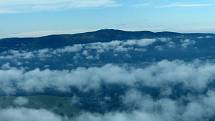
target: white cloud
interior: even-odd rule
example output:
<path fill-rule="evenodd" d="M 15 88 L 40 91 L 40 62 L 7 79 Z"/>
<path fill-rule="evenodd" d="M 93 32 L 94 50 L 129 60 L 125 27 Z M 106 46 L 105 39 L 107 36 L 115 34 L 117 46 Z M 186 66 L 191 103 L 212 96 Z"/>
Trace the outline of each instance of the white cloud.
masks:
<path fill-rule="evenodd" d="M 16 98 L 15 98 L 14 102 L 13 100 L 14 104 L 21 106 L 28 104 L 29 102 L 28 98 L 22 97 L 18 97 Z"/>
<path fill-rule="evenodd" d="M 92 121 L 163 121 L 160 117 L 154 114 L 149 113 L 142 111 L 133 111 L 135 112 L 128 113 L 124 112 L 108 113 L 107 113 L 103 115 L 99 115 L 87 113 L 85 113 L 82 115 L 76 118 L 77 121 L 87 121 L 85 120 Z"/>
<path fill-rule="evenodd" d="M 156 39 L 142 39 L 138 40 L 129 40 L 123 43 L 122 41 L 122 44 L 127 45 L 135 45 L 143 47 L 146 46 L 153 44 L 155 41 L 156 43 Z"/>
<path fill-rule="evenodd" d="M 94 57 L 88 53 L 86 55 L 86 50 L 87 51 L 96 50 L 98 54 L 103 53 L 109 51 L 121 52 L 132 51 L 146 51 L 145 47 L 146 47 L 156 42 L 156 39 L 141 39 L 139 40 L 133 40 L 121 41 L 117 40 L 103 43 L 99 42 L 87 44 L 77 44 L 56 49 L 51 49 L 47 48 L 33 51 L 11 50 L 6 51 L 2 53 L 0 53 L 0 59 L 21 59 L 19 58 L 26 59 L 39 58 L 41 59 L 53 56 L 54 55 L 59 55 L 71 53 L 81 53 L 81 51 L 85 52 L 85 53 L 82 53 L 82 55 L 90 59 Z"/>
<path fill-rule="evenodd" d="M 187 95 L 183 98 L 187 98 L 187 103 L 183 103 L 180 99 L 175 100 L 163 97 L 161 97 L 154 99 L 149 96 L 142 95 L 141 93 L 136 90 L 132 90 L 127 93 L 123 98 L 129 102 L 125 102 L 124 101 L 125 105 L 135 104 L 138 108 L 127 111 L 119 111 L 107 112 L 103 114 L 87 112 L 84 111 L 77 115 L 73 117 L 69 117 L 65 116 L 63 117 L 48 110 L 44 109 L 19 108 L 14 108 L 12 107 L 4 109 L 0 109 L 0 113 L 1 121 L 87 121 L 85 120 L 92 121 L 146 121 L 173 121 L 171 120 L 180 121 L 209 121 L 213 118 L 215 114 L 214 110 L 215 92 L 213 91 L 209 91 L 204 95 Z M 136 95 L 132 95 L 133 92 Z"/>
<path fill-rule="evenodd" d="M 0 118 L 1 116 L 0 120 L 3 121 L 63 121 L 61 117 L 53 113 L 43 109 L 37 109 L 39 110 L 34 109 L 20 108 L 10 108 L 8 109 L 1 109 L 0 112 Z"/>
<path fill-rule="evenodd" d="M 138 4 L 133 4 L 132 7 L 147 7 L 151 5 L 151 3 L 136 3 Z"/>
<path fill-rule="evenodd" d="M 214 4 L 206 3 L 171 3 L 173 4 L 162 5 L 157 8 L 170 8 L 174 7 L 183 8 L 198 7 L 209 7 L 214 6 Z"/>
<path fill-rule="evenodd" d="M 86 8 L 97 7 L 101 7 L 116 6 L 117 4 L 115 0 L 1 0 L 0 3 L 0 12 L 2 13 L 7 12 L 5 13 L 13 12 L 11 13 L 28 12 L 36 11 L 53 10 L 62 10 L 74 8 Z"/>
<path fill-rule="evenodd" d="M 17 108 L 9 107 L 11 108 L 0 109 L 0 113 L 1 121 L 87 121 L 85 120 L 92 121 L 140 121 L 144 120 L 151 121 L 173 121 L 171 120 L 180 121 L 210 121 L 214 117 L 215 113 L 214 111 L 215 109 L 214 103 L 215 99 L 215 94 L 214 90 L 210 90 L 204 94 L 194 94 L 186 95 L 182 98 L 172 99 L 165 97 L 158 97 L 155 99 L 147 95 L 145 95 L 139 90 L 133 89 L 128 91 L 123 97 L 124 101 L 123 104 L 127 106 L 129 105 L 133 107 L 138 107 L 132 109 L 120 111 L 107 112 L 103 114 L 88 112 L 83 111 L 79 114 L 72 117 L 67 117 L 66 115 L 63 117 L 57 114 L 56 114 L 49 110 L 43 109 Z M 71 103 L 74 104 L 78 103 L 79 100 L 78 97 L 74 97 Z M 185 101 L 186 103 L 182 102 Z"/>
<path fill-rule="evenodd" d="M 189 39 L 182 39 L 181 42 L 182 43 L 181 46 L 185 48 L 186 48 L 191 45 L 193 45 L 197 42 L 196 41 Z"/>
<path fill-rule="evenodd" d="M 13 13 L 16 12 L 11 9 L 5 8 L 0 8 L 0 14 L 2 14 Z"/>
<path fill-rule="evenodd" d="M 214 91 L 208 91 L 205 96 L 200 94 L 196 95 L 188 95 L 184 96 L 184 97 L 187 102 L 188 103 L 183 103 L 183 101 L 179 98 L 175 100 L 163 97 L 159 97 L 158 99 L 153 99 L 149 96 L 144 95 L 139 92 L 135 90 L 136 91 L 131 90 L 133 91 L 128 91 L 128 93 L 124 96 L 125 104 L 126 105 L 134 106 L 134 105 L 139 108 L 133 111 L 137 111 L 140 113 L 148 113 L 159 117 L 160 121 L 173 121 L 171 120 L 180 121 L 200 121 L 204 120 L 209 121 L 215 114 L 214 110 L 215 108 L 214 103 L 215 99 L 215 95 Z M 133 93 L 134 95 L 131 94 Z"/>
<path fill-rule="evenodd" d="M 59 91 L 68 91 L 71 86 L 77 87 L 81 90 L 86 91 L 89 89 L 96 89 L 100 88 L 101 83 L 114 84 L 122 84 L 130 86 L 134 86 L 137 82 L 145 86 L 161 88 L 171 87 L 178 84 L 182 84 L 186 89 L 201 92 L 208 87 L 208 84 L 212 82 L 215 78 L 215 64 L 209 63 L 202 64 L 197 62 L 193 63 L 186 63 L 182 61 L 162 61 L 143 68 L 139 68 L 122 66 L 117 66 L 109 64 L 101 67 L 78 68 L 71 70 L 51 70 L 47 69 L 45 70 L 36 69 L 27 71 L 23 69 L 19 70 L 14 68 L 0 70 L 0 90 L 9 94 L 11 93 L 15 93 L 17 88 L 29 92 L 41 92 L 48 88 L 52 88 Z"/>

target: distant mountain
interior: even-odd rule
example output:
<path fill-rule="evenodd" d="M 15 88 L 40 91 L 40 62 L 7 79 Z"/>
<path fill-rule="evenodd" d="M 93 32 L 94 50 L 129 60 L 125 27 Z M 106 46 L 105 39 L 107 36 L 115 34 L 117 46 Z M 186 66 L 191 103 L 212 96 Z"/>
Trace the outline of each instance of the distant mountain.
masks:
<path fill-rule="evenodd" d="M 115 40 L 127 40 L 132 39 L 139 40 L 137 39 L 156 38 L 161 38 L 163 37 L 168 38 L 183 37 L 190 38 L 188 37 L 207 36 L 215 36 L 214 34 L 193 33 L 187 33 L 165 32 L 161 32 L 141 31 L 126 31 L 110 29 L 103 29 L 98 31 L 82 33 L 74 34 L 70 34 L 52 35 L 40 37 L 30 38 L 10 38 L 0 39 L 0 50 L 15 49 L 22 49 L 20 50 L 27 49 L 32 49 L 53 48 L 57 48 L 70 45 L 79 44 L 83 44 L 99 42 L 109 42 Z"/>

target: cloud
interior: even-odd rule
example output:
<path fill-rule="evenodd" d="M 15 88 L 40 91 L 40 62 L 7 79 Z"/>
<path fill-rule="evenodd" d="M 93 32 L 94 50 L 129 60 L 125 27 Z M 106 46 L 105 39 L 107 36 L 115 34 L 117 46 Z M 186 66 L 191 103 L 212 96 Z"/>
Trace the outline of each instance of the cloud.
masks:
<path fill-rule="evenodd" d="M 121 112 L 111 113 L 107 113 L 103 115 L 99 115 L 87 113 L 85 113 L 82 115 L 76 118 L 77 121 L 86 121 L 84 120 L 93 121 L 132 121 L 130 120 L 135 121 L 161 121 L 163 120 L 158 118 L 161 118 L 156 115 L 151 114 L 143 111 L 144 112 L 140 111 L 135 111 L 131 113 Z"/>
<path fill-rule="evenodd" d="M 149 96 L 143 94 L 137 90 L 131 90 L 124 95 L 123 99 L 125 99 L 124 105 L 131 105 L 135 104 L 138 108 L 134 108 L 129 110 L 114 111 L 110 111 L 105 113 L 95 113 L 83 111 L 79 114 L 72 117 L 65 116 L 61 116 L 49 110 L 45 109 L 20 108 L 13 107 L 2 109 L 0 109 L 0 116 L 2 121 L 87 121 L 85 120 L 92 121 L 140 121 L 144 120 L 151 121 L 173 121 L 171 120 L 178 121 L 209 121 L 213 119 L 215 114 L 214 110 L 215 108 L 214 104 L 215 98 L 215 93 L 213 90 L 207 91 L 205 95 L 198 94 L 200 95 L 187 95 L 181 99 L 180 98 L 175 100 L 165 97 L 159 97 L 155 99 Z M 134 93 L 134 95 L 131 94 Z"/>
<path fill-rule="evenodd" d="M 214 4 L 206 3 L 171 3 L 173 4 L 162 5 L 157 8 L 170 8 L 174 7 L 183 8 L 188 8 L 195 7 L 193 8 L 198 7 L 209 7 L 214 6 Z"/>
<path fill-rule="evenodd" d="M 0 1 L 0 12 L 3 13 L 14 13 L 38 11 L 42 11 L 57 10 L 62 10 L 74 8 L 88 8 L 99 7 L 103 7 L 116 6 L 117 4 L 115 0 L 50 0 L 29 0 L 4 0 Z"/>
<path fill-rule="evenodd" d="M 151 6 L 151 3 L 135 3 L 137 4 L 133 4 L 132 7 L 147 7 Z"/>
<path fill-rule="evenodd" d="M 177 51 L 182 51 L 178 49 L 187 49 L 195 47 L 193 46 L 198 46 L 199 42 L 193 39 L 178 39 L 177 41 L 170 38 L 154 38 L 152 39 L 148 39 L 130 40 L 126 40 L 122 41 L 118 40 L 114 40 L 110 42 L 99 42 L 83 44 L 76 44 L 54 49 L 50 48 L 47 48 L 29 51 L 30 50 L 6 50 L 0 53 L 0 59 L 6 61 L 4 60 L 23 63 L 23 59 L 24 60 L 28 61 L 33 59 L 44 60 L 48 61 L 48 59 L 56 57 L 64 57 L 73 56 L 73 60 L 75 61 L 83 59 L 90 60 L 97 60 L 103 55 L 109 53 L 114 53 L 113 56 L 118 56 L 118 55 L 127 53 L 129 59 L 130 58 L 134 57 L 134 55 L 128 55 L 133 52 L 137 52 L 137 54 L 140 54 L 149 52 L 149 50 L 161 51 L 170 49 L 174 49 Z M 201 36 L 200 40 L 201 39 L 205 38 L 207 36 Z"/>
<path fill-rule="evenodd" d="M 21 108 L 10 108 L 6 109 L 1 109 L 0 112 L 1 121 L 63 121 L 61 117 L 49 111 L 42 109 L 37 109 L 39 110 L 35 109 Z"/>
<path fill-rule="evenodd" d="M 144 120 L 151 121 L 163 121 L 157 116 L 146 112 L 140 111 L 135 111 L 131 113 L 121 112 L 106 113 L 103 115 L 84 112 L 81 115 L 71 118 L 62 117 L 50 111 L 43 109 L 39 109 L 21 108 L 9 108 L 7 109 L 1 109 L 0 112 L 0 116 L 2 121 L 87 121 L 85 120 L 92 121 L 131 121 L 129 120 L 136 121 L 140 121 Z"/>
<path fill-rule="evenodd" d="M 181 84 L 185 89 L 196 92 L 201 92 L 208 88 L 208 85 L 214 81 L 215 77 L 215 64 L 209 63 L 205 63 L 203 64 L 199 62 L 190 63 L 186 63 L 182 61 L 167 61 L 165 60 L 142 68 L 123 66 L 119 66 L 108 64 L 101 67 L 96 67 L 82 68 L 80 67 L 76 69 L 68 70 L 48 70 L 50 69 L 42 70 L 38 69 L 30 70 L 12 68 L 10 69 L 4 69 L 0 70 L 0 90 L 8 94 L 15 93 L 19 90 L 30 92 L 42 92 L 46 89 L 49 88 L 59 91 L 69 91 L 71 87 L 76 87 L 82 91 L 86 91 L 90 89 L 99 89 L 102 83 L 109 84 L 119 84 L 126 85 L 132 88 L 137 82 L 143 86 L 153 87 L 158 88 L 164 89 L 168 88 L 174 90 L 174 86 Z"/>
<path fill-rule="evenodd" d="M 141 39 L 139 40 L 131 40 L 121 41 L 117 40 L 109 42 L 104 42 L 106 43 L 99 42 L 87 44 L 75 44 L 70 46 L 66 46 L 61 48 L 53 49 L 47 48 L 33 51 L 15 50 L 11 50 L 5 51 L 2 53 L 0 53 L 0 59 L 21 59 L 19 58 L 25 59 L 40 58 L 40 59 L 44 58 L 48 58 L 53 56 L 65 54 L 76 54 L 78 53 L 85 57 L 85 58 L 92 59 L 93 57 L 90 53 L 86 53 L 87 51 L 91 51 L 96 50 L 98 54 L 104 53 L 106 52 L 113 51 L 117 53 L 131 51 L 141 51 L 143 52 L 147 50 L 144 48 L 156 42 L 156 39 Z"/>
<path fill-rule="evenodd" d="M 114 120 L 123 121 L 130 121 L 128 120 L 136 121 L 140 121 L 144 120 L 151 121 L 173 121 L 171 120 L 178 121 L 203 121 L 201 120 L 209 121 L 212 119 L 215 114 L 214 110 L 214 106 L 212 106 L 215 97 L 213 91 L 208 94 L 199 98 L 193 98 L 189 100 L 187 104 L 182 102 L 180 99 L 174 100 L 168 98 L 162 97 L 161 97 L 157 99 L 152 99 L 151 97 L 142 95 L 142 96 L 138 94 L 138 98 L 135 98 L 130 94 L 127 95 L 126 98 L 131 101 L 131 97 L 133 100 L 135 102 L 138 108 L 131 111 L 111 112 L 105 113 L 104 115 L 100 114 L 84 113 L 76 118 L 77 120 L 78 121 L 84 121 L 84 119 L 86 119 L 90 121 L 116 121 Z M 132 102 L 130 102 L 125 105 L 128 105 Z M 188 95 L 186 98 L 190 98 Z"/>
<path fill-rule="evenodd" d="M 0 8 L 0 14 L 2 14 L 13 13 L 16 12 L 11 9 L 5 8 Z"/>
<path fill-rule="evenodd" d="M 17 99 L 16 97 L 14 101 L 13 101 L 15 105 L 23 106 L 24 105 L 28 104 L 29 102 L 28 98 L 22 97 L 17 97 Z"/>
<path fill-rule="evenodd" d="M 33 70 L 21 70 L 7 67 L 3 70 L 0 70 L 0 89 L 7 91 L 11 91 L 12 89 L 16 89 L 15 86 L 20 89 L 23 89 L 27 91 L 41 91 L 45 88 L 53 88 L 61 91 L 71 86 L 83 87 L 79 89 L 83 90 L 89 88 L 97 89 L 101 87 L 100 83 L 105 82 L 105 84 L 116 84 L 132 86 L 125 91 L 125 94 L 119 95 L 122 100 L 120 111 L 116 110 L 103 113 L 104 114 L 82 111 L 80 114 L 73 117 L 63 117 L 58 114 L 56 114 L 50 110 L 44 109 L 19 108 L 9 107 L 4 109 L 0 109 L 0 116 L 2 121 L 79 121 L 86 121 L 84 120 L 93 121 L 140 121 L 144 120 L 151 121 L 203 121 L 201 120 L 210 121 L 215 116 L 215 105 L 214 107 L 215 96 L 214 88 L 209 86 L 211 82 L 214 82 L 215 78 L 215 63 L 199 62 L 168 61 L 164 60 L 165 61 L 158 62 L 145 67 L 131 67 L 125 66 L 107 65 L 100 67 L 79 68 L 71 70 L 65 70 L 61 71 L 53 70 L 41 70 L 37 69 Z M 144 92 L 139 88 L 140 85 L 162 88 L 159 90 L 160 93 L 168 92 L 167 95 L 163 95 L 157 96 L 155 99 L 150 93 L 150 91 Z M 176 91 L 176 92 L 180 93 L 189 90 L 196 91 L 195 93 L 191 93 L 188 91 L 188 94 L 184 94 L 180 97 L 172 98 L 168 95 Z M 21 106 L 26 103 L 26 98 L 22 97 L 18 97 L 12 102 Z M 81 99 L 78 94 L 71 98 L 70 104 L 77 104 Z M 175 88 L 174 84 L 182 84 L 183 88 L 179 90 Z M 167 91 L 162 89 L 171 89 Z M 123 106 L 127 107 L 126 109 L 122 108 Z M 134 86 L 138 83 L 138 87 Z M 110 105 L 114 104 L 114 100 Z"/>

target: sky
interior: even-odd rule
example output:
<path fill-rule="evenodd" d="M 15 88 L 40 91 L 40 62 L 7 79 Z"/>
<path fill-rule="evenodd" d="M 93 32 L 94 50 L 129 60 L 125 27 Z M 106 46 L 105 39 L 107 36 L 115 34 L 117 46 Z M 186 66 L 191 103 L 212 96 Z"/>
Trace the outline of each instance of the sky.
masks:
<path fill-rule="evenodd" d="M 102 29 L 117 29 L 133 31 L 144 31 L 142 30 L 156 31 L 195 32 L 206 32 L 215 33 L 215 1 L 213 0 L 0 0 L 0 38 L 11 37 L 21 37 L 40 36 L 52 34 L 69 34 L 81 32 L 92 31 Z"/>

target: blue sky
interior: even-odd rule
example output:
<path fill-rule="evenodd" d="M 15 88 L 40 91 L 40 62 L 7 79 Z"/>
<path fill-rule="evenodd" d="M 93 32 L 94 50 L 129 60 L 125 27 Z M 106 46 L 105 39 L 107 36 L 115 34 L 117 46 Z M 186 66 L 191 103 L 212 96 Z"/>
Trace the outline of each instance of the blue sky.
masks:
<path fill-rule="evenodd" d="M 72 33 L 89 31 L 107 28 L 130 30 L 139 30 L 162 31 L 192 32 L 208 32 L 215 33 L 215 1 L 213 0 L 0 0 L 0 38 L 6 37 L 27 36 L 39 36 L 51 34 Z"/>

